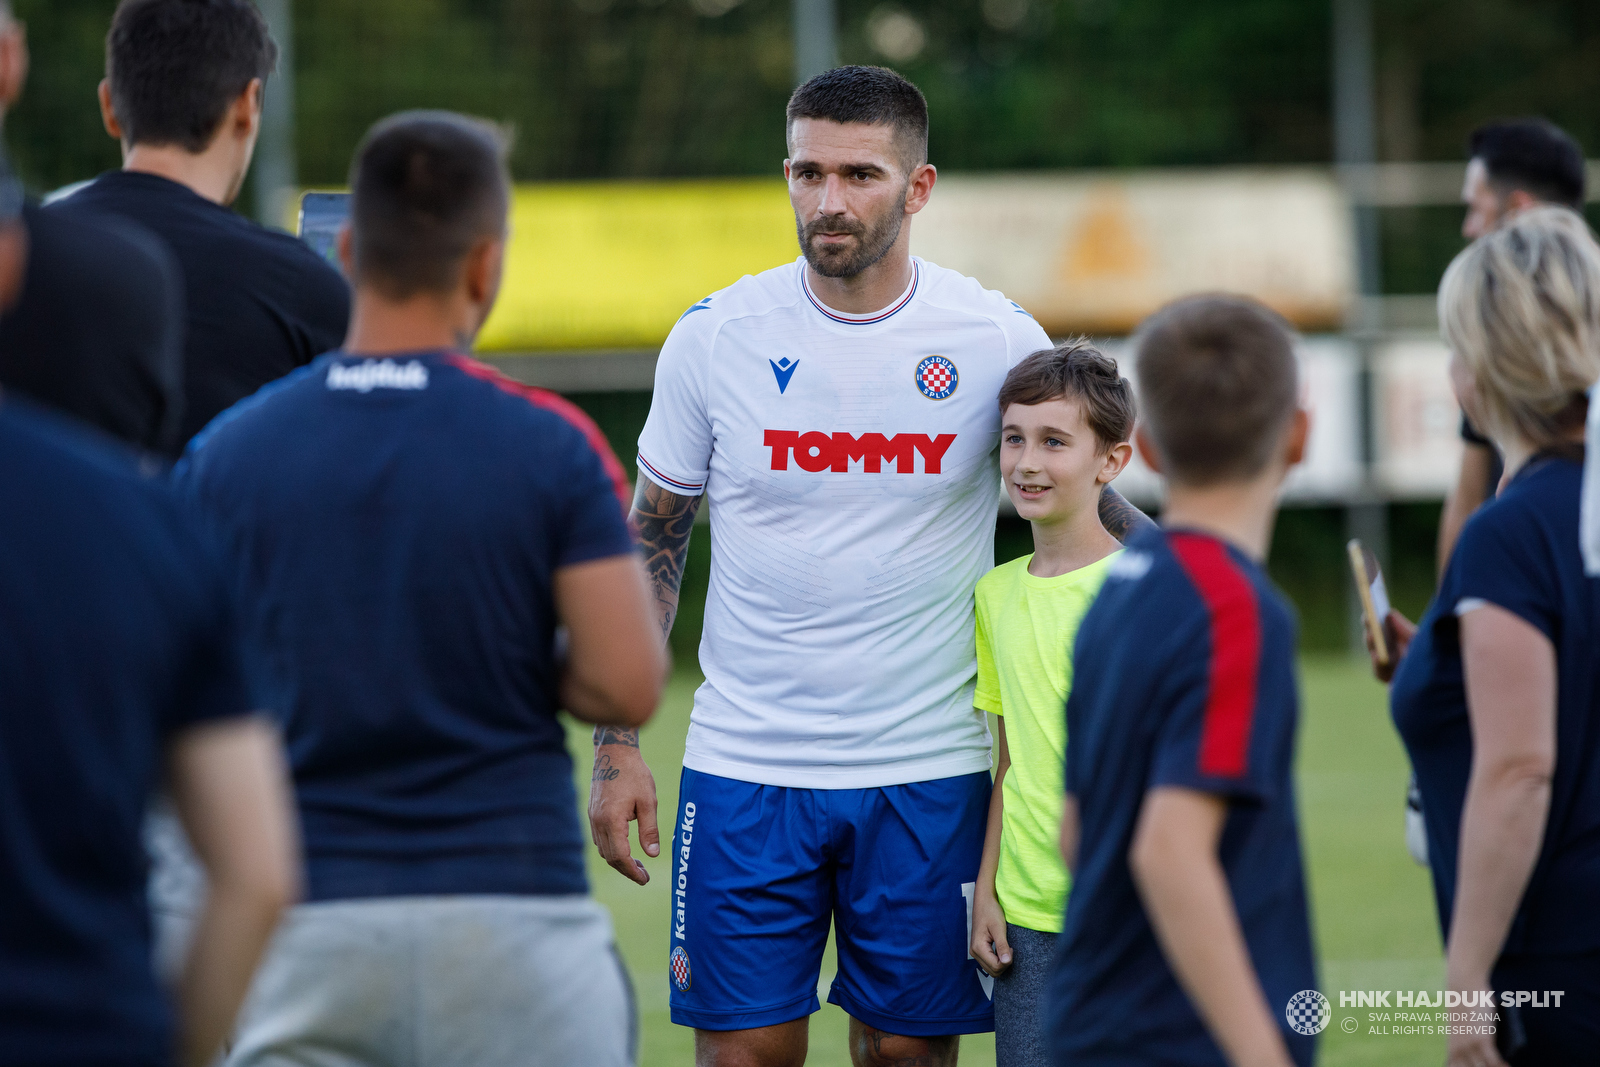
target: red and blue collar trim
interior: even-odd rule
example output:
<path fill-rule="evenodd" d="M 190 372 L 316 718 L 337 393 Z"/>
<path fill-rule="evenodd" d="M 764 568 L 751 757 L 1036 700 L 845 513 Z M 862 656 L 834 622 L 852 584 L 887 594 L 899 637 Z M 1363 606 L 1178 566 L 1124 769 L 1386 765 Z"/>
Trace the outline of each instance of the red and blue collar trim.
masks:
<path fill-rule="evenodd" d="M 880 323 L 890 318 L 909 304 L 916 294 L 920 281 L 920 264 L 913 258 L 913 278 L 907 291 L 896 303 L 882 311 L 866 317 L 846 316 L 831 310 L 814 296 L 809 286 L 806 269 L 803 265 L 800 273 L 803 292 L 812 305 L 823 315 L 832 321 L 847 325 L 870 325 Z"/>

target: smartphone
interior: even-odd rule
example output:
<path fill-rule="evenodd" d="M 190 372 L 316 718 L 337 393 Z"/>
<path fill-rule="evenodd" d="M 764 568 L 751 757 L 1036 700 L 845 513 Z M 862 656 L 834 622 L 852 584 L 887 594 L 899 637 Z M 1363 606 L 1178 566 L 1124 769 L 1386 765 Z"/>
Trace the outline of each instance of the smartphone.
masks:
<path fill-rule="evenodd" d="M 343 270 L 338 258 L 337 242 L 338 234 L 348 221 L 350 208 L 350 193 L 310 192 L 302 196 L 299 215 L 298 234 L 317 254 L 325 259 L 337 269 Z"/>
<path fill-rule="evenodd" d="M 1353 539 L 1346 545 L 1352 574 L 1359 595 L 1364 623 L 1372 641 L 1377 661 L 1381 666 L 1388 666 L 1391 661 L 1384 625 L 1391 608 L 1380 566 L 1374 554 L 1357 539 Z"/>

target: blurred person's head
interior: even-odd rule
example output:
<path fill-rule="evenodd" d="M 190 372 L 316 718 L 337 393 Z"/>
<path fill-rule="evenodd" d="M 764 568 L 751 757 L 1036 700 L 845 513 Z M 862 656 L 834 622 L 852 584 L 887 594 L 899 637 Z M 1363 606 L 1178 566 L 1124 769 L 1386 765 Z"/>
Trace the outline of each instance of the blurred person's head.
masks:
<path fill-rule="evenodd" d="M 0 0 L 0 121 L 22 96 L 28 72 L 30 59 L 24 25 L 15 18 L 8 0 Z"/>
<path fill-rule="evenodd" d="M 1468 208 L 1461 231 L 1467 239 L 1479 238 L 1523 210 L 1542 204 L 1560 205 L 1582 212 L 1585 196 L 1585 161 L 1581 148 L 1571 136 L 1547 120 L 1533 118 L 1487 123 L 1472 132 L 1469 142 L 1469 163 L 1461 197 Z"/>
<path fill-rule="evenodd" d="M 1600 249 L 1582 217 L 1564 208 L 1542 207 L 1527 210 L 1462 251 L 1446 271 L 1438 293 L 1439 320 L 1451 357 L 1451 381 L 1467 415 L 1494 440 L 1506 456 L 1508 473 L 1534 452 L 1581 438 L 1588 407 L 1586 392 L 1600 377 Z"/>
<path fill-rule="evenodd" d="M 1136 414 L 1131 384 L 1120 375 L 1115 361 L 1081 338 L 1030 355 L 1009 372 L 999 391 L 998 401 L 1002 419 L 1001 464 L 1004 485 L 1020 516 L 1036 523 L 1062 523 L 1097 510 L 1101 490 L 1121 473 L 1131 456 L 1130 438 Z"/>
<path fill-rule="evenodd" d="M 144 149 L 168 158 L 154 169 L 161 172 L 202 160 L 218 174 L 214 189 L 202 190 L 229 204 L 236 198 L 250 164 L 259 132 L 265 81 L 277 66 L 278 50 L 263 16 L 250 0 L 121 0 L 106 40 L 106 76 L 99 89 L 102 116 L 108 133 L 120 141 L 131 165 L 133 152 Z"/>
<path fill-rule="evenodd" d="M 786 130 L 789 155 L 785 167 L 802 250 L 812 269 L 826 278 L 854 277 L 881 261 L 903 236 L 905 219 L 925 207 L 937 174 L 927 162 L 928 118 L 926 101 L 918 88 L 896 73 L 880 67 L 844 66 L 817 75 L 796 90 L 787 105 Z"/>
<path fill-rule="evenodd" d="M 1141 421 L 1136 434 L 1141 456 L 1175 487 L 1201 489 L 1268 480 L 1275 486 L 1302 457 L 1310 423 L 1300 404 L 1299 374 L 1291 329 L 1280 316 L 1251 299 L 1225 295 L 1202 295 L 1179 300 L 1157 311 L 1140 326 L 1134 339 Z"/>
<path fill-rule="evenodd" d="M 511 187 L 507 164 L 508 142 L 500 129 L 485 121 L 443 111 L 416 111 L 397 114 L 376 124 L 360 144 L 350 174 L 352 197 L 350 224 L 340 237 L 340 253 L 356 291 L 356 321 L 379 309 L 409 307 L 422 319 L 445 324 L 456 347 L 467 349 L 489 315 L 500 288 L 507 237 Z"/>

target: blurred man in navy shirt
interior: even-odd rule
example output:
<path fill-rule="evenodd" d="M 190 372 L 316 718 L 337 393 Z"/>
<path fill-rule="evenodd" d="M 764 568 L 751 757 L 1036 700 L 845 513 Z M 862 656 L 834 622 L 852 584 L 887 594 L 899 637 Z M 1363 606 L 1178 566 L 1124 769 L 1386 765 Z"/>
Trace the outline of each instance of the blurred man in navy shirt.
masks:
<path fill-rule="evenodd" d="M 230 1063 L 306 1062 L 337 1046 L 341 1064 L 441 1062 L 479 1067 L 582 1064 L 616 1067 L 632 1062 L 631 998 L 605 911 L 590 898 L 561 708 L 586 722 L 637 727 L 655 711 L 666 661 L 624 509 L 630 493 L 622 469 L 590 419 L 558 396 L 519 386 L 465 355 L 499 292 L 511 191 L 498 130 L 449 113 L 418 112 L 380 122 L 360 147 L 351 178 L 353 220 L 340 245 L 357 294 L 348 344 L 227 412 L 196 440 L 176 473 L 181 487 L 215 521 L 245 587 L 251 628 L 274 672 L 269 691 L 282 712 L 306 843 L 309 902 L 293 912 L 259 977 Z"/>

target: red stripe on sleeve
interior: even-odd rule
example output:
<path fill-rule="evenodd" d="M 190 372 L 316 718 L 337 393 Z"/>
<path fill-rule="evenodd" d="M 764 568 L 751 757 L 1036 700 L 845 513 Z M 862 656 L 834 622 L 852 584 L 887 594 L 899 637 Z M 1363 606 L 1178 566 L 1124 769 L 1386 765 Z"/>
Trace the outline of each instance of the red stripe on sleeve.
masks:
<path fill-rule="evenodd" d="M 490 366 L 459 354 L 451 354 L 448 358 L 450 363 L 468 375 L 490 383 L 503 391 L 520 397 L 535 406 L 557 414 L 581 432 L 600 459 L 625 516 L 630 511 L 632 492 L 626 473 L 604 435 L 590 417 L 578 407 L 555 392 L 517 382 Z"/>
<path fill-rule="evenodd" d="M 1248 764 L 1251 726 L 1256 703 L 1261 647 L 1261 626 L 1259 608 L 1253 584 L 1231 559 L 1221 541 L 1195 534 L 1172 534 L 1168 540 L 1176 556 L 1205 603 L 1209 618 L 1211 653 L 1208 692 L 1198 756 L 1199 773 L 1212 776 L 1239 777 L 1245 774 Z"/>

